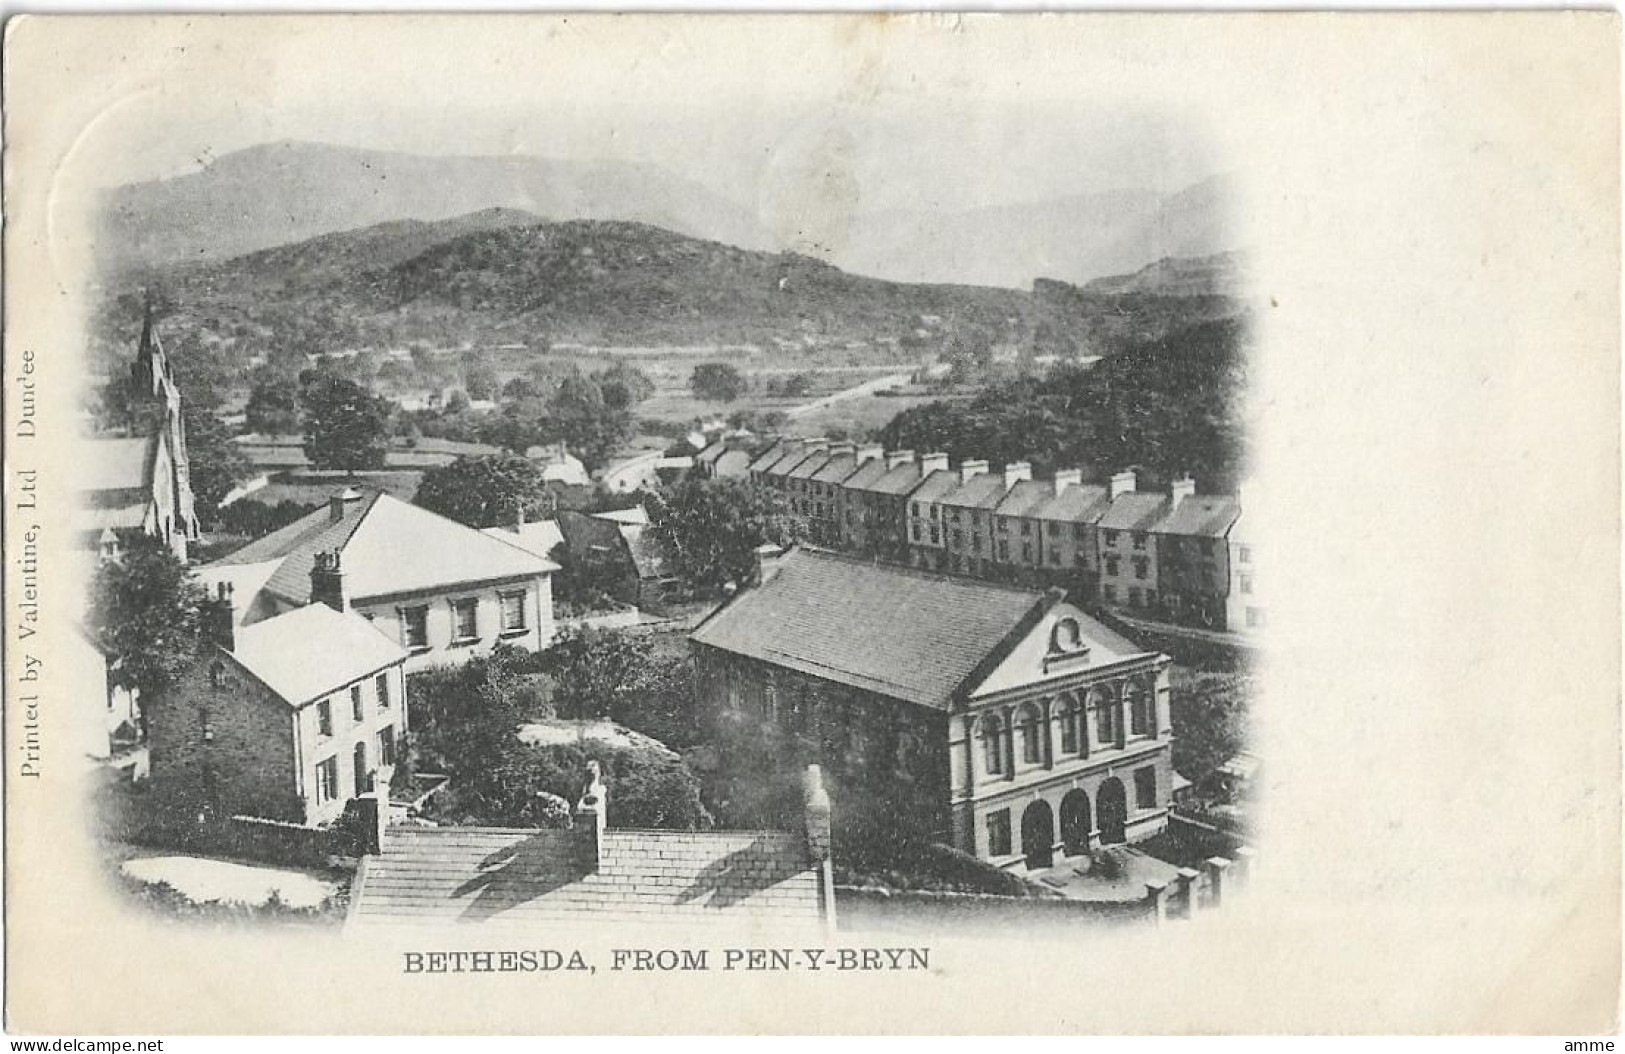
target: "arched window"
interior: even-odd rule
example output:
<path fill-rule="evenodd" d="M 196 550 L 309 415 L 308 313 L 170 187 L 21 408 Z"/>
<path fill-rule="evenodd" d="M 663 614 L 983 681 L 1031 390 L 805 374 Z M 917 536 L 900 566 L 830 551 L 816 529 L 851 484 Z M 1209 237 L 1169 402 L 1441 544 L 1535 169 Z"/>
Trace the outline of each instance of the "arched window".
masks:
<path fill-rule="evenodd" d="M 1109 690 L 1099 687 L 1093 693 L 1090 705 L 1093 711 L 1096 741 L 1103 745 L 1115 744 L 1117 740 L 1117 705 Z"/>
<path fill-rule="evenodd" d="M 1004 771 L 1003 748 L 1003 722 L 995 715 L 990 715 L 983 719 L 982 730 L 986 771 L 990 774 L 1000 774 Z"/>
<path fill-rule="evenodd" d="M 1074 754 L 1080 752 L 1080 735 L 1083 719 L 1082 706 L 1075 695 L 1065 694 L 1061 701 L 1061 746 L 1063 753 Z"/>
<path fill-rule="evenodd" d="M 1042 762 L 1042 742 L 1037 708 L 1030 704 L 1024 704 L 1019 711 L 1017 719 L 1022 748 L 1022 760 L 1028 764 L 1036 764 Z"/>
<path fill-rule="evenodd" d="M 1131 733 L 1139 737 L 1152 734 L 1151 705 L 1151 695 L 1139 680 L 1131 680 L 1126 688 Z"/>

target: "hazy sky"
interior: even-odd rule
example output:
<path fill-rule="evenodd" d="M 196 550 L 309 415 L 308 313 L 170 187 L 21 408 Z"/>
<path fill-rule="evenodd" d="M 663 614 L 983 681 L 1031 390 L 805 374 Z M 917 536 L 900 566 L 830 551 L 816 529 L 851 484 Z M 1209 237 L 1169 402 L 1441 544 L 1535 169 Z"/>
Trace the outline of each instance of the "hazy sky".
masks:
<path fill-rule="evenodd" d="M 102 184 L 178 174 L 207 159 L 259 142 L 300 139 L 428 154 L 533 154 L 558 158 L 644 160 L 696 179 L 771 219 L 780 200 L 803 199 L 808 182 L 852 201 L 860 211 L 1005 204 L 1122 187 L 1175 190 L 1222 169 L 1190 120 L 1138 92 L 1080 91 L 1054 71 L 1066 69 L 1066 54 L 989 65 L 976 58 L 998 42 L 985 28 L 969 35 L 952 19 L 816 23 L 803 48 L 792 33 L 764 37 L 758 27 L 701 20 L 702 34 L 677 25 L 518 23 L 499 21 L 459 51 L 488 61 L 438 65 L 431 59 L 434 24 L 391 26 L 399 47 L 338 20 L 242 55 L 200 44 L 173 49 L 155 66 L 153 90 L 128 97 L 86 130 L 101 160 L 92 178 Z M 1111 69 L 1100 69 L 1089 80 L 1112 83 Z M 370 49 L 364 62 L 353 57 L 362 40 Z"/>

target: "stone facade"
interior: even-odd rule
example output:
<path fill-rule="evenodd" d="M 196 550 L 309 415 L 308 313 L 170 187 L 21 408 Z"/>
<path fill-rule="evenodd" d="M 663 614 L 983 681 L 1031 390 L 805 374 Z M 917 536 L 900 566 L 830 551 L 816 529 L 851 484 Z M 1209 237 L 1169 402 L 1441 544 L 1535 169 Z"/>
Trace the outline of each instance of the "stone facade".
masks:
<path fill-rule="evenodd" d="M 338 685 L 319 698 L 294 704 L 278 695 L 219 647 L 193 664 L 176 687 L 148 713 L 148 738 L 152 778 L 160 793 L 182 797 L 219 818 L 241 814 L 299 824 L 326 824 L 338 819 L 349 799 L 366 792 L 380 764 L 393 764 L 402 736 L 408 731 L 404 676 L 400 662 Z"/>
<path fill-rule="evenodd" d="M 820 764 L 842 836 L 891 829 L 900 822 L 944 840 L 951 837 L 952 825 L 949 807 L 948 725 L 947 714 L 792 670 L 696 644 L 694 651 L 697 693 L 711 737 L 727 757 L 750 766 L 759 775 L 794 772 L 810 763 Z"/>

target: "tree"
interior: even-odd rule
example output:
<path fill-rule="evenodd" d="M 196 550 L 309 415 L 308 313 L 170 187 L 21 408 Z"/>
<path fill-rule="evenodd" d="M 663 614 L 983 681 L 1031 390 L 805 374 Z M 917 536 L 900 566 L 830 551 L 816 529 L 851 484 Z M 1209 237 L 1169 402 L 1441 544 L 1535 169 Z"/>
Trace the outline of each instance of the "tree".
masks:
<path fill-rule="evenodd" d="M 646 373 L 624 361 L 618 360 L 611 366 L 593 375 L 603 391 L 606 403 L 628 409 L 648 399 L 655 392 L 655 385 Z"/>
<path fill-rule="evenodd" d="M 651 646 L 645 638 L 619 632 L 586 629 L 564 631 L 538 658 L 538 667 L 554 680 L 554 706 L 560 716 L 573 719 L 610 718 L 618 719 L 626 698 L 643 684 L 643 674 L 650 661 Z"/>
<path fill-rule="evenodd" d="M 497 390 L 497 374 L 485 355 L 478 352 L 468 352 L 463 357 L 463 379 L 468 398 L 474 400 L 488 400 L 494 398 Z"/>
<path fill-rule="evenodd" d="M 633 422 L 629 407 L 618 407 L 608 404 L 598 383 L 578 371 L 573 371 L 564 377 L 547 403 L 547 419 L 539 423 L 539 429 L 548 441 L 564 441 L 589 470 L 601 467 L 616 448 L 632 435 Z"/>
<path fill-rule="evenodd" d="M 112 660 L 110 677 L 116 685 L 137 690 L 147 699 L 156 698 L 173 685 L 196 653 L 200 635 L 202 590 L 170 549 L 155 538 L 141 534 L 131 539 L 120 560 L 104 562 L 97 568 L 91 585 L 87 627 Z"/>
<path fill-rule="evenodd" d="M 745 581 L 754 571 L 757 547 L 767 542 L 785 546 L 797 539 L 782 496 L 738 479 L 705 479 L 694 477 L 685 480 L 665 495 L 651 495 L 646 504 L 650 516 L 649 535 L 664 546 L 677 573 L 700 591 L 717 592 L 727 583 Z"/>
<path fill-rule="evenodd" d="M 190 480 L 198 516 L 211 525 L 216 522 L 220 503 L 234 487 L 249 476 L 250 464 L 233 441 L 229 430 L 212 412 L 183 402 L 183 416 L 190 469 Z"/>
<path fill-rule="evenodd" d="M 485 768 L 504 749 L 513 743 L 520 723 L 552 715 L 539 683 L 528 672 L 533 656 L 512 646 L 499 646 L 487 656 L 478 656 L 459 667 L 439 667 L 413 675 L 408 681 L 407 693 L 411 728 L 427 767 L 442 766 L 457 779 Z"/>
<path fill-rule="evenodd" d="M 266 379 L 257 382 L 252 386 L 246 409 L 247 424 L 251 432 L 276 435 L 293 433 L 300 427 L 301 419 L 296 386 L 285 379 Z"/>
<path fill-rule="evenodd" d="M 302 393 L 304 412 L 304 453 L 317 469 L 338 469 L 350 472 L 383 467 L 387 455 L 391 404 L 349 380 L 322 371 L 308 377 Z"/>
<path fill-rule="evenodd" d="M 451 463 L 425 471 L 414 498 L 415 504 L 474 528 L 509 525 L 522 512 L 529 516 L 543 512 L 548 504 L 542 469 L 519 454 L 505 454 L 461 456 Z"/>
<path fill-rule="evenodd" d="M 747 382 L 735 367 L 726 363 L 701 363 L 695 367 L 690 380 L 690 388 L 696 397 L 706 401 L 721 402 L 733 402 L 742 396 L 748 388 Z"/>
<path fill-rule="evenodd" d="M 1253 681 L 1244 675 L 1226 674 L 1203 674 L 1176 681 L 1170 694 L 1170 720 L 1175 734 L 1173 760 L 1176 769 L 1194 783 L 1200 783 L 1243 748 L 1246 742 L 1249 704 Z"/>

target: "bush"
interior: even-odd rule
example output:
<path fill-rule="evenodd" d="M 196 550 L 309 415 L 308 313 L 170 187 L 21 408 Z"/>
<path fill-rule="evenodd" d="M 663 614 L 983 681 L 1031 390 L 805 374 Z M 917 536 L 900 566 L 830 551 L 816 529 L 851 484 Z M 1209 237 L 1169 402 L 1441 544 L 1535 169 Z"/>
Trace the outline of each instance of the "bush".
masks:
<path fill-rule="evenodd" d="M 713 819 L 701 803 L 699 782 L 682 761 L 650 748 L 628 748 L 595 741 L 535 747 L 516 741 L 501 751 L 495 762 L 460 776 L 445 791 L 431 799 L 426 812 L 436 820 L 456 824 L 541 827 L 560 826 L 586 785 L 588 760 L 600 762 L 608 790 L 608 822 L 612 827 L 692 830 L 710 828 Z"/>

